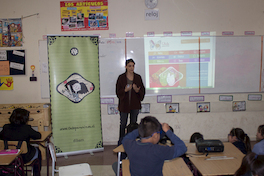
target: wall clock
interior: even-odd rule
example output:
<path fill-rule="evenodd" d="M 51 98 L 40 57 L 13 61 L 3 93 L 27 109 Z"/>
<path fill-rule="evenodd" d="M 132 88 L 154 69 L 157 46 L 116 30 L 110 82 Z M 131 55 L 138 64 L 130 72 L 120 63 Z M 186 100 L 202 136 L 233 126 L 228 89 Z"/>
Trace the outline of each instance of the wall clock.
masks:
<path fill-rule="evenodd" d="M 145 4 L 147 8 L 152 9 L 156 7 L 158 3 L 158 0 L 145 0 Z"/>

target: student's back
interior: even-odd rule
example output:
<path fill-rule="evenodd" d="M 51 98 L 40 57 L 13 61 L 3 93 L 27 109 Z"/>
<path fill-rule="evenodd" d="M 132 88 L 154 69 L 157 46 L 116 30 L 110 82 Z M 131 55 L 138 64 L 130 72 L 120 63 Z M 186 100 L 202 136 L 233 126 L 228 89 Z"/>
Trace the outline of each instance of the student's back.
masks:
<path fill-rule="evenodd" d="M 234 176 L 264 176 L 264 155 L 258 155 L 252 152 L 249 152 L 243 159 L 240 167 L 236 172 Z"/>
<path fill-rule="evenodd" d="M 135 130 L 125 136 L 122 142 L 125 150 L 127 154 L 130 161 L 130 170 L 131 176 L 137 175 L 138 176 L 144 176 L 148 175 L 155 176 L 162 176 L 162 168 L 165 160 L 169 160 L 182 155 L 187 151 L 187 149 L 183 141 L 179 139 L 176 135 L 172 133 L 168 124 L 162 124 L 162 129 L 175 145 L 171 147 L 157 144 L 160 139 L 160 124 L 155 117 L 147 116 L 141 120 L 138 130 Z M 138 135 L 140 136 L 140 140 L 137 141 L 135 140 Z"/>

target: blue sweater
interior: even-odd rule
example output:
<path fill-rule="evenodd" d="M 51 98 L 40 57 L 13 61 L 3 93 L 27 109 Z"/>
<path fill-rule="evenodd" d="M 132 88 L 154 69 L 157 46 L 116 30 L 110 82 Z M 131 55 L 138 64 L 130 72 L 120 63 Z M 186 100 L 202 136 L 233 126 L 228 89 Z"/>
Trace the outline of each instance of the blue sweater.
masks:
<path fill-rule="evenodd" d="M 262 140 L 254 145 L 252 152 L 253 152 L 259 155 L 264 155 L 264 139 L 262 139 Z"/>
<path fill-rule="evenodd" d="M 130 161 L 130 170 L 131 176 L 144 176 L 148 175 L 153 176 L 163 176 L 162 171 L 163 165 L 165 160 L 170 160 L 174 158 L 178 157 L 184 154 L 187 150 L 187 148 L 182 140 L 175 135 L 171 130 L 168 130 L 166 134 L 171 140 L 174 145 L 170 147 L 168 146 L 164 146 L 156 144 L 148 143 L 141 143 L 141 141 L 134 140 L 139 136 L 137 129 L 132 132 L 127 134 L 123 139 L 122 143 Z"/>

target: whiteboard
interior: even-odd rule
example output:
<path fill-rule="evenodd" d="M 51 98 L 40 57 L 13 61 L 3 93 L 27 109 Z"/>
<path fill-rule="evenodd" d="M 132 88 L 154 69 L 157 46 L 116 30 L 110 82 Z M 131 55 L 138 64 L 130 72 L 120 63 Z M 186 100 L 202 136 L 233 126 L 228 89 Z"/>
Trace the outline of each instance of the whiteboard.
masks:
<path fill-rule="evenodd" d="M 48 60 L 47 51 L 47 41 L 45 40 L 39 40 L 39 44 L 38 42 L 39 48 L 39 61 L 40 75 L 41 93 L 41 98 L 44 99 L 49 99 L 50 97 L 49 80 Z"/>
<path fill-rule="evenodd" d="M 215 55 L 214 82 L 214 88 L 208 88 L 200 87 L 200 93 L 236 93 L 257 92 L 261 91 L 259 89 L 261 81 L 261 36 L 231 36 L 226 37 L 220 36 L 218 37 L 208 36 L 211 40 L 215 41 L 215 48 L 211 53 Z M 101 38 L 99 44 L 99 59 L 100 81 L 100 97 L 114 97 L 116 96 L 115 92 L 116 82 L 119 75 L 125 72 L 125 60 L 131 58 L 135 61 L 135 72 L 141 75 L 144 85 L 146 85 L 146 80 L 145 49 L 144 38 Z M 42 98 L 49 98 L 49 76 L 44 65 L 48 63 L 47 54 L 47 45 L 46 41 L 39 41 L 40 64 L 41 80 L 41 94 Z M 146 89 L 146 95 L 166 95 L 189 94 L 199 94 L 199 88 L 187 89 L 170 89 Z M 199 48 L 203 49 L 203 42 Z M 199 37 L 193 37 L 193 39 L 197 39 Z M 175 48 L 176 50 L 180 48 Z"/>

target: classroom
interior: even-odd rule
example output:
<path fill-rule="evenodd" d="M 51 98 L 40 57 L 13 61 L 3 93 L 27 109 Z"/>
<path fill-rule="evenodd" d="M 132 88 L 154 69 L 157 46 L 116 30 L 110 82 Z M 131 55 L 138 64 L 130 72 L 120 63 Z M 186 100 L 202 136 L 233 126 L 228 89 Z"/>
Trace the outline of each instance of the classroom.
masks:
<path fill-rule="evenodd" d="M 132 57 L 136 62 L 135 67 L 135 73 L 144 73 L 145 67 L 141 65 L 143 58 L 137 58 L 137 51 L 142 52 L 139 56 L 144 56 L 144 38 L 149 34 L 161 37 L 171 36 L 178 37 L 191 35 L 197 39 L 205 32 L 211 40 L 215 36 L 217 41 L 224 40 L 221 44 L 216 46 L 216 52 L 230 59 L 239 59 L 240 55 L 245 62 L 231 61 L 233 68 L 227 61 L 217 66 L 231 70 L 231 74 L 238 73 L 234 75 L 239 77 L 243 70 L 248 71 L 248 76 L 256 75 L 255 79 L 245 76 L 248 81 L 243 81 L 242 75 L 239 79 L 231 76 L 225 76 L 230 83 L 234 82 L 238 85 L 231 87 L 220 87 L 217 92 L 198 90 L 194 92 L 188 91 L 165 91 L 160 94 L 147 93 L 142 103 L 150 105 L 149 113 L 139 113 L 138 121 L 147 115 L 155 116 L 161 122 L 166 122 L 174 129 L 174 133 L 187 143 L 191 135 L 197 131 L 203 134 L 205 139 L 218 139 L 226 143 L 228 134 L 232 128 L 237 127 L 241 128 L 245 131 L 252 141 L 256 141 L 256 132 L 259 125 L 263 124 L 264 120 L 263 81 L 264 83 L 263 46 L 264 26 L 262 18 L 264 12 L 262 8 L 264 4 L 262 0 L 249 1 L 245 0 L 235 0 L 231 1 L 191 0 L 186 1 L 174 0 L 159 0 L 155 11 L 148 11 L 144 0 L 108 0 L 108 30 L 61 31 L 60 1 L 56 0 L 37 1 L 33 0 L 20 1 L 8 0 L 1 0 L 0 14 L 2 19 L 22 18 L 23 38 L 23 47 L 0 47 L 0 50 L 26 50 L 25 67 L 25 75 L 12 75 L 14 84 L 13 90 L 0 90 L 0 104 L 17 104 L 50 103 L 51 99 L 41 95 L 43 86 L 41 69 L 42 57 L 40 53 L 47 42 L 47 36 L 52 35 L 72 35 L 99 36 L 101 41 L 123 43 L 120 49 L 126 58 Z M 116 146 L 119 135 L 119 124 L 120 118 L 119 114 L 109 114 L 108 104 L 101 104 L 101 122 L 103 146 Z M 100 70 L 101 75 L 112 73 L 114 67 L 108 67 L 101 58 L 112 52 L 107 46 L 99 45 L 99 62 L 104 69 Z M 113 99 L 114 104 L 118 104 L 118 99 L 113 93 L 117 76 L 112 83 L 100 82 L 101 91 L 106 91 L 110 86 L 111 93 L 101 92 L 101 98 Z M 197 101 L 190 101 L 190 98 L 203 98 L 202 102 L 210 102 L 210 112 L 197 112 Z M 179 113 L 166 113 L 166 103 L 179 103 Z M 233 101 L 246 102 L 246 109 L 241 111 L 232 111 Z M 225 41 L 230 41 L 230 46 L 238 41 L 245 42 L 236 46 L 226 53 Z M 117 74 L 122 74 L 125 70 L 125 65 L 120 64 L 117 60 L 113 58 L 113 63 L 121 68 Z M 157 102 L 158 96 L 165 96 L 172 99 L 167 102 Z M 35 66 L 34 74 L 38 81 L 29 81 L 32 74 L 31 64 Z M 249 100 L 249 95 L 255 95 L 261 98 L 260 102 Z M 232 97 L 232 101 L 219 101 L 221 95 L 224 99 Z M 237 52 L 236 57 L 232 57 L 232 51 Z M 136 52 L 131 54 L 130 49 Z M 215 74 L 216 78 L 221 76 Z"/>

